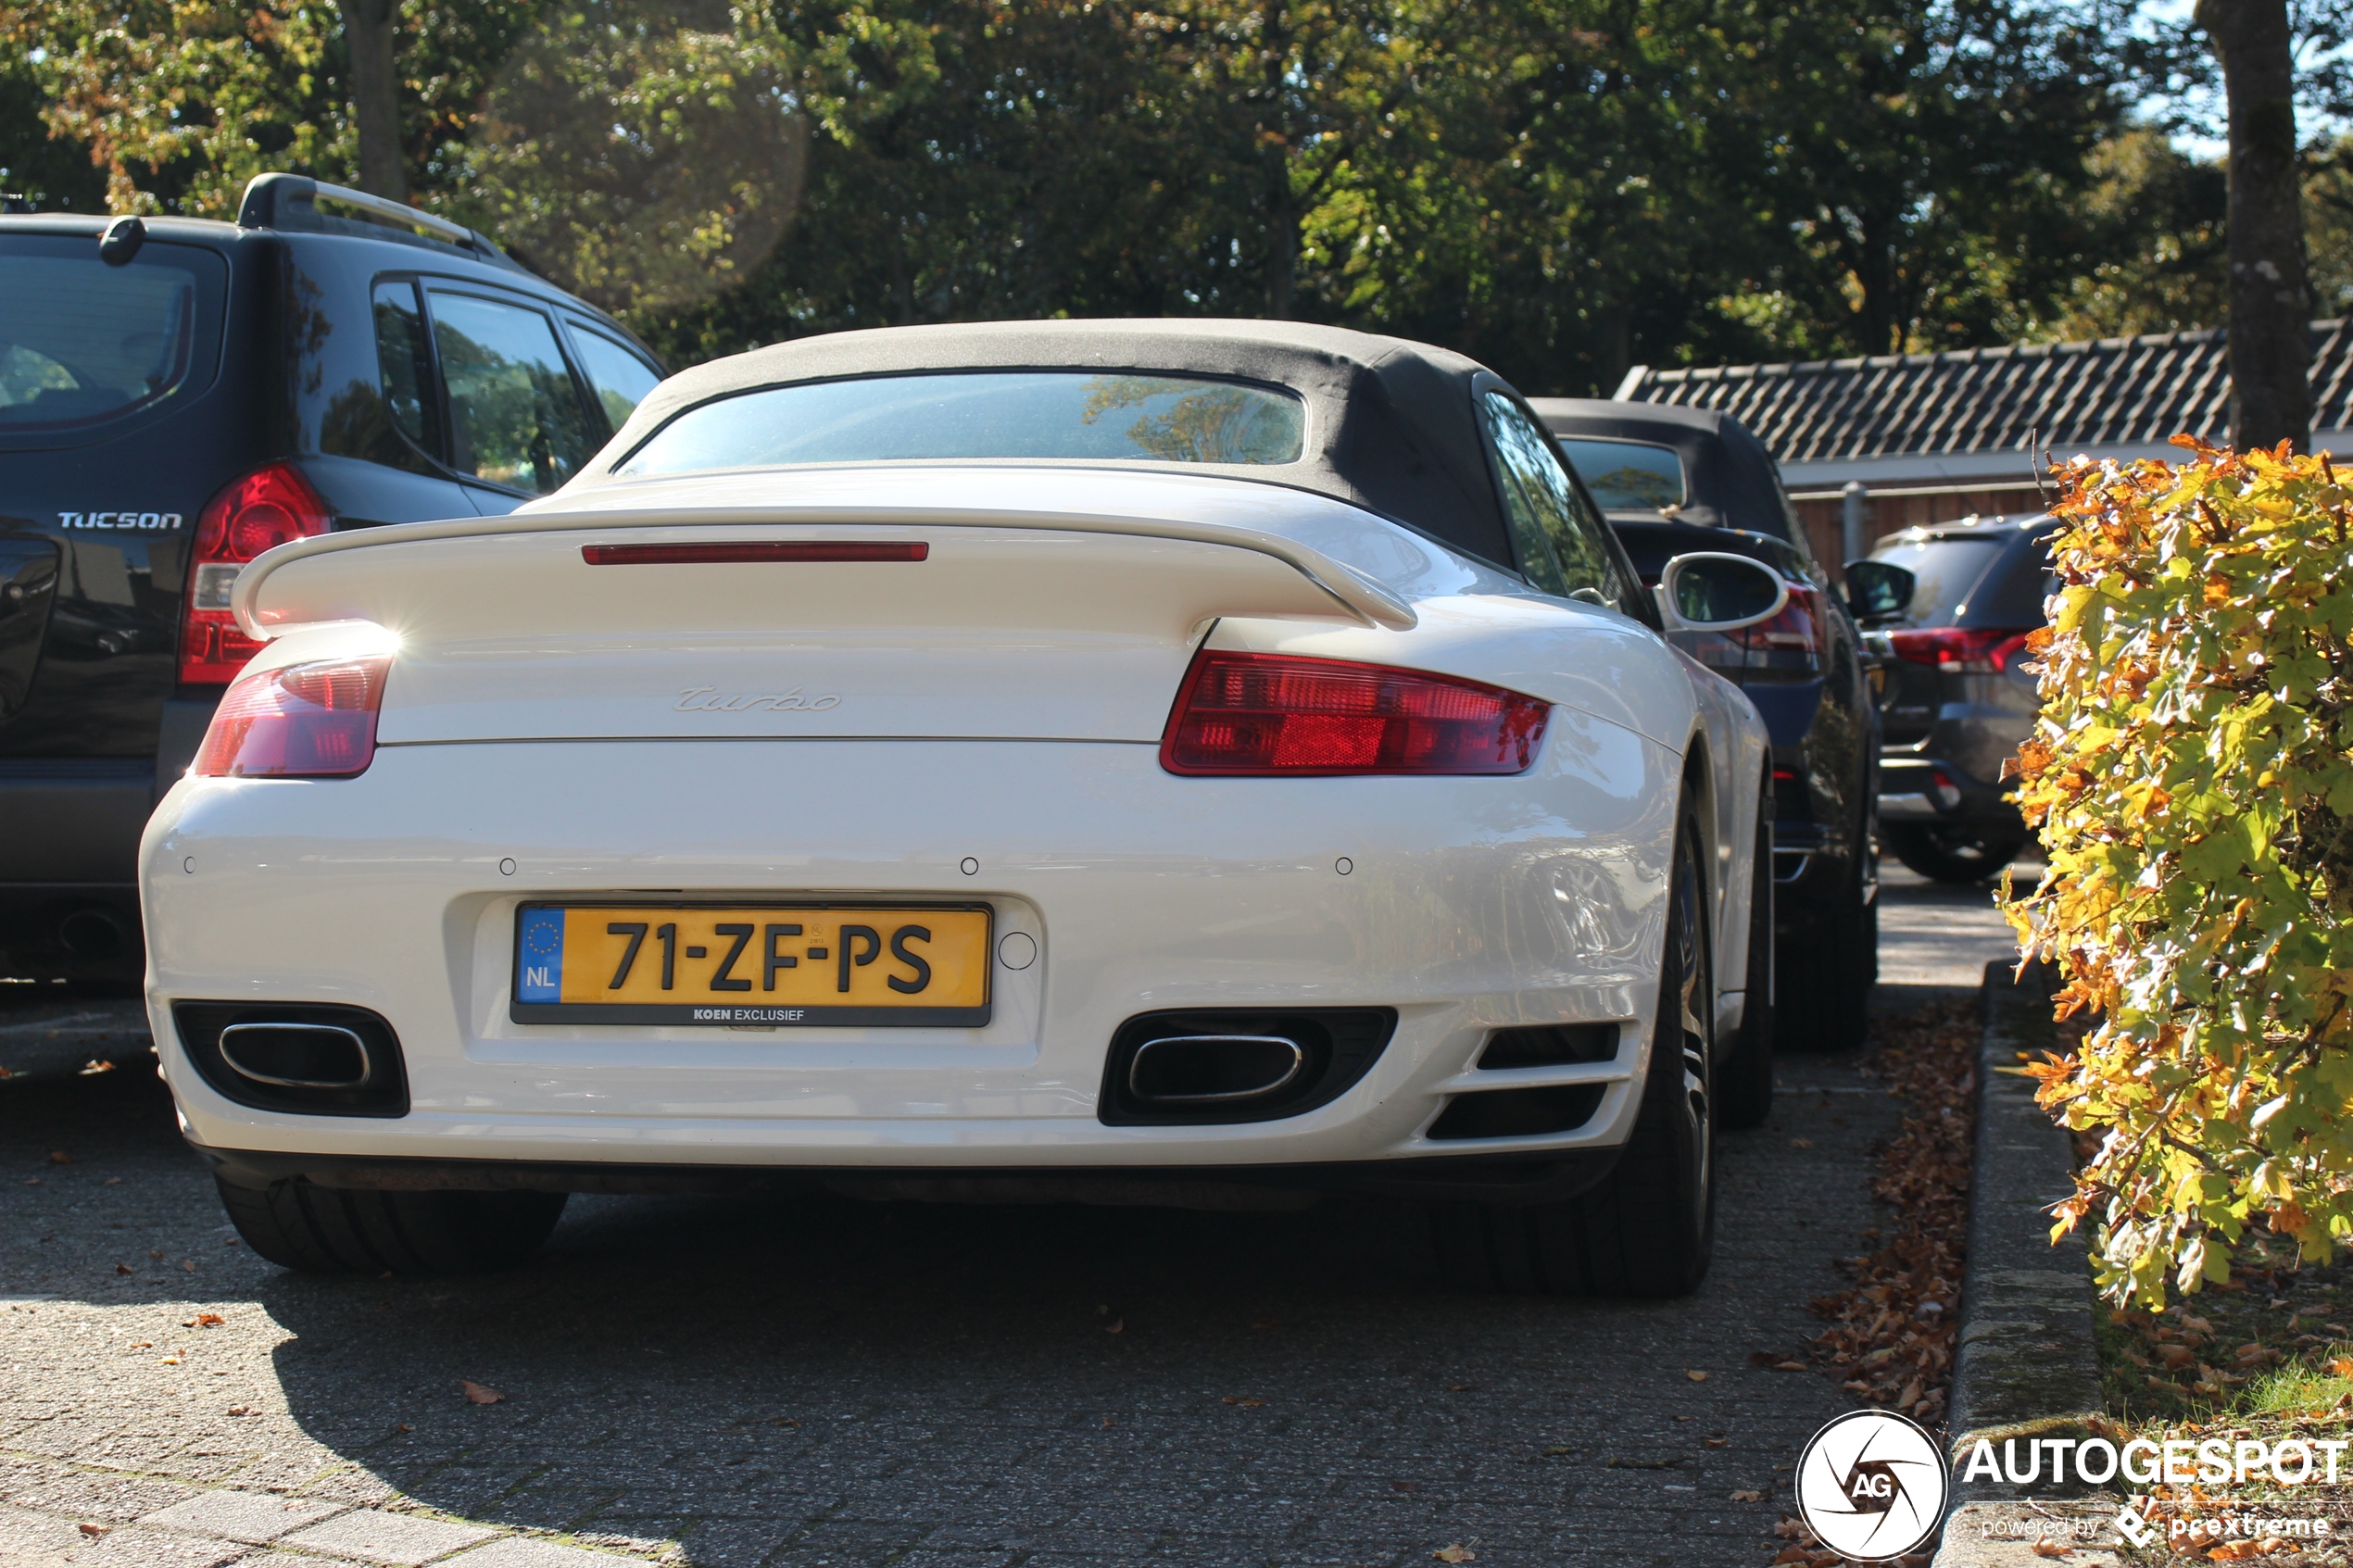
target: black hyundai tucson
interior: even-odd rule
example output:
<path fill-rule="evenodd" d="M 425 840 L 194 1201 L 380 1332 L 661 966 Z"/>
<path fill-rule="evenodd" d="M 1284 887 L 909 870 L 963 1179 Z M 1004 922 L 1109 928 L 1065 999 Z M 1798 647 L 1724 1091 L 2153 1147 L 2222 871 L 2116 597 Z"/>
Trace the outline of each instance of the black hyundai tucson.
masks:
<path fill-rule="evenodd" d="M 331 530 L 506 511 L 564 483 L 610 435 L 663 374 L 653 357 L 611 318 L 529 273 L 483 236 L 417 210 L 296 176 L 261 175 L 245 191 L 237 221 L 13 214 L 0 220 L 0 974 L 128 981 L 144 967 L 133 861 L 146 815 L 191 759 L 224 686 L 257 648 L 234 625 L 228 595 L 243 564 L 276 544 Z"/>
<path fill-rule="evenodd" d="M 1774 749 L 1775 1043 L 1783 1049 L 1850 1049 L 1863 1043 L 1877 966 L 1875 808 L 1879 724 L 1869 654 L 1845 603 L 1816 559 L 1767 447 L 1731 416 L 1710 410 L 1601 399 L 1540 399 L 1533 402 L 1647 583 L 1675 555 L 1709 550 L 1743 555 L 1772 566 L 1789 585 L 1788 607 L 1772 620 L 1737 634 L 1678 637 L 1689 653 L 1740 685 L 1768 726 Z"/>

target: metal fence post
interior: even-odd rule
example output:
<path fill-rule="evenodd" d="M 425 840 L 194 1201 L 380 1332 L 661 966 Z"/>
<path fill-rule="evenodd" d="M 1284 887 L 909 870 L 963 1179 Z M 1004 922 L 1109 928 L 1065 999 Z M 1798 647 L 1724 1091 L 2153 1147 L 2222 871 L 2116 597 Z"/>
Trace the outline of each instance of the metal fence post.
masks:
<path fill-rule="evenodd" d="M 1860 559 L 1868 553 L 1869 542 L 1865 535 L 1864 505 L 1869 494 L 1867 486 L 1859 481 L 1850 481 L 1843 486 L 1842 494 L 1842 517 L 1843 558 L 1848 560 Z"/>

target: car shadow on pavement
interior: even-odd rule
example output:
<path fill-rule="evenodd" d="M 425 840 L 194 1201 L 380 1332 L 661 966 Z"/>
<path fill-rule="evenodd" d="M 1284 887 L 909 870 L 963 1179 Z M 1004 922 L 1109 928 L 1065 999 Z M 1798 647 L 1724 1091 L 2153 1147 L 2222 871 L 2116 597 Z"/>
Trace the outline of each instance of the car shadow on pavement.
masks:
<path fill-rule="evenodd" d="M 0 1103 L 0 1159 L 21 1184 L 1 1188 L 0 1252 L 0 1289 L 41 1303 L 13 1329 L 0 1405 L 45 1412 L 6 1445 L 85 1474 L 109 1467 L 182 1486 L 283 1488 L 339 1501 L 393 1504 L 612 1546 L 671 1541 L 688 1565 L 1176 1561 L 1402 1562 L 1472 1542 L 1482 1564 L 1593 1561 L 1752 1563 L 1787 1497 L 1783 1466 L 1845 1399 L 1828 1380 L 1754 1363 L 1819 1331 L 1803 1303 L 1842 1283 L 1832 1261 L 1875 1216 L 1865 1185 L 1870 1144 L 1891 1121 L 1879 1095 L 1793 1092 L 1767 1128 L 1724 1138 L 1718 1262 L 1701 1292 L 1675 1302 L 1486 1297 L 1455 1289 L 1436 1269 L 1425 1215 L 1395 1204 L 1340 1198 L 1302 1213 L 869 1203 L 823 1193 L 746 1198 L 575 1198 L 545 1254 L 518 1271 L 468 1278 L 307 1277 L 272 1269 L 237 1246 L 153 1078 L 127 1073 L 14 1089 Z M 1822 1062 L 1784 1076 L 1853 1082 L 1853 1063 Z"/>

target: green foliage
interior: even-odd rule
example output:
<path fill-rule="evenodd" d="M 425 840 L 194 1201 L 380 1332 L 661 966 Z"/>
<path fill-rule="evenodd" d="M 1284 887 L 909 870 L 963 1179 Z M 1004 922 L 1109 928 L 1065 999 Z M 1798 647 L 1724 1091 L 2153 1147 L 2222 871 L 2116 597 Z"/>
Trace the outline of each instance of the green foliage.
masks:
<path fill-rule="evenodd" d="M 2166 1293 L 2227 1278 L 2231 1252 L 2259 1216 L 2320 1262 L 2353 1231 L 2353 493 L 2325 457 L 2216 451 L 2183 438 L 2195 460 L 2074 467 L 2055 550 L 2060 586 L 2042 665 L 2043 714 L 2020 757 L 2020 807 L 2040 829 L 2051 871 L 2034 893 L 2007 908 L 2027 950 L 2060 965 L 2062 1014 L 2088 1009 L 2095 1024 L 2076 1050 L 2033 1068 L 2041 1102 L 2101 1141 L 2059 1211 L 2059 1231 L 2095 1214 L 2095 1272 L 2107 1293 L 2161 1307 Z"/>
<path fill-rule="evenodd" d="M 404 0 L 396 49 L 413 199 L 497 233 L 557 278 L 620 309 L 676 363 L 806 332 L 931 320 L 1126 314 L 1282 315 L 1400 332 L 1462 347 L 1535 393 L 1607 390 L 1630 365 L 1948 347 L 2038 334 L 2070 306 L 2072 280 L 2128 254 L 2144 232 L 2089 214 L 2104 140 L 2127 132 L 2130 63 L 2097 0 L 703 0 L 667 9 L 646 0 Z M 46 129 L 103 169 L 115 207 L 220 214 L 250 173 L 275 167 L 350 182 L 356 159 L 336 9 L 317 0 L 260 0 L 232 9 L 170 0 L 0 0 L 0 90 L 13 70 L 38 83 Z M 22 163 L 10 127 L 0 91 L 0 164 Z"/>
<path fill-rule="evenodd" d="M 602 0 L 550 18 L 517 47 L 487 94 L 458 208 L 556 282 L 615 310 L 689 303 L 730 287 L 774 248 L 799 202 L 807 143 L 805 121 L 794 109 L 795 55 L 758 12 L 705 6 L 703 11 L 639 0 Z"/>

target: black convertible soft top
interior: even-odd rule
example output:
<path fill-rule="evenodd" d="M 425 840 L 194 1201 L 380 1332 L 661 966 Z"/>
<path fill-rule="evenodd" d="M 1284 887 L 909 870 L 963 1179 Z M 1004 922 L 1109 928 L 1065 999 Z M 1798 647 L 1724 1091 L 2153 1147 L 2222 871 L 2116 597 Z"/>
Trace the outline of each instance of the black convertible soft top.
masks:
<path fill-rule="evenodd" d="M 1240 378 L 1291 389 L 1308 407 L 1307 447 L 1299 462 L 1281 465 L 1186 464 L 1185 470 L 1317 492 L 1362 507 L 1492 563 L 1514 560 L 1478 423 L 1475 394 L 1504 384 L 1466 357 L 1405 340 L 1287 321 L 1154 319 L 952 324 L 847 332 L 787 342 L 691 368 L 659 385 L 574 484 L 613 483 L 610 471 L 653 433 L 687 408 L 739 393 L 791 383 L 932 371 L 1074 369 L 1201 374 Z"/>

